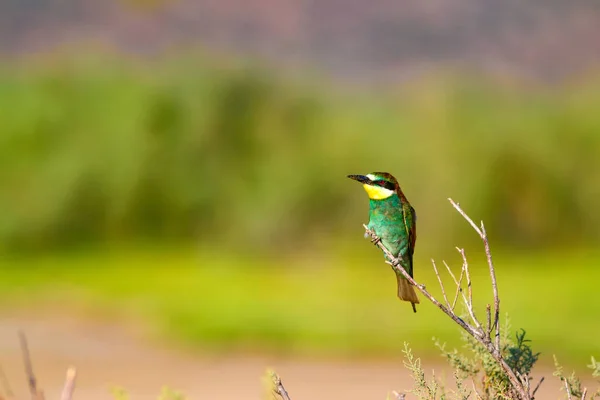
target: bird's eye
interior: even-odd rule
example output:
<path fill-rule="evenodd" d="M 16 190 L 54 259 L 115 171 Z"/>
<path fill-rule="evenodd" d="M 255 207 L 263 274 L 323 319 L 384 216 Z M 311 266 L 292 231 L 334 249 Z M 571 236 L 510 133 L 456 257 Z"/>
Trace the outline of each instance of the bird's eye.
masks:
<path fill-rule="evenodd" d="M 377 180 L 377 184 L 382 187 L 385 187 L 386 183 L 386 181 L 382 180 L 378 181 Z"/>

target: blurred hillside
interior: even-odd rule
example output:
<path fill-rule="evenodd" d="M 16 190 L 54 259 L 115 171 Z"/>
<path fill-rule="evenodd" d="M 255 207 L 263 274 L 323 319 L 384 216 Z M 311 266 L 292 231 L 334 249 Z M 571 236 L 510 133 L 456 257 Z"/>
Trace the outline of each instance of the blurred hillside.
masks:
<path fill-rule="evenodd" d="M 362 80 L 403 80 L 427 71 L 448 67 L 488 74 L 516 75 L 533 79 L 560 80 L 598 66 L 600 57 L 600 19 L 600 7 L 595 0 L 561 1 L 533 0 L 484 1 L 468 0 L 392 1 L 388 0 L 358 1 L 323 0 L 318 1 L 224 0 L 114 0 L 100 2 L 91 0 L 5 0 L 0 5 L 0 51 L 12 54 L 24 54 L 87 41 L 139 54 L 153 54 L 201 45 L 214 50 L 261 58 L 280 65 L 303 65 Z"/>

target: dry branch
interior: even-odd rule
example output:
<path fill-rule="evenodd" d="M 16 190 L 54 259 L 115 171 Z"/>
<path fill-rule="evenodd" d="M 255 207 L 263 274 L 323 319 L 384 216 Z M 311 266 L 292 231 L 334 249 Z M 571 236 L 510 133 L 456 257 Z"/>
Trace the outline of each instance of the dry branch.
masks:
<path fill-rule="evenodd" d="M 490 274 L 494 299 L 494 319 L 493 328 L 495 331 L 495 346 L 500 349 L 499 311 L 499 305 L 500 301 L 498 291 L 496 277 L 489 242 L 483 221 L 481 221 L 481 225 L 479 228 L 472 220 L 461 208 L 459 204 L 455 202 L 451 198 L 447 198 L 453 206 L 473 228 L 478 234 L 483 242 Z M 490 327 L 489 334 L 492 332 L 492 327 Z"/>
<path fill-rule="evenodd" d="M 480 237 L 484 245 L 491 282 L 494 301 L 493 310 L 493 323 L 491 313 L 491 306 L 487 304 L 486 313 L 487 324 L 483 326 L 474 313 L 473 303 L 472 284 L 467 260 L 464 249 L 457 248 L 463 260 L 460 278 L 456 279 L 448 265 L 444 262 L 457 287 L 454 301 L 450 304 L 447 297 L 445 288 L 434 260 L 431 261 L 437 278 L 440 284 L 445 305 L 439 301 L 426 290 L 425 286 L 416 282 L 406 271 L 402 265 L 402 260 L 393 256 L 389 250 L 385 247 L 378 236 L 365 225 L 366 234 L 370 237 L 373 243 L 381 249 L 387 258 L 386 262 L 397 272 L 401 274 L 413 285 L 430 301 L 481 344 L 496 361 L 507 376 L 516 395 L 519 399 L 530 400 L 534 397 L 529 390 L 528 377 L 518 376 L 504 360 L 500 343 L 500 331 L 499 322 L 500 302 L 494 266 L 486 231 L 483 222 L 478 227 L 456 202 L 449 198 L 451 204 L 472 227 Z M 459 317 L 454 311 L 455 305 L 460 293 L 471 318 L 472 324 Z M 467 294 L 461 289 L 463 274 L 467 282 Z M 493 331 L 494 341 L 491 337 Z"/>
<path fill-rule="evenodd" d="M 0 365 L 0 383 L 3 389 L 6 399 L 10 400 L 14 399 L 14 393 L 12 390 L 7 377 L 2 367 Z"/>
<path fill-rule="evenodd" d="M 464 275 L 464 268 L 461 268 L 461 273 L 458 280 L 456 278 L 452 271 L 448 265 L 444 260 L 443 262 L 444 264 L 449 273 L 453 279 L 456 285 L 456 292 L 451 306 L 451 310 L 453 311 L 456 305 L 456 303 L 458 299 L 459 294 L 462 294 L 464 299 L 464 293 L 462 290 L 462 282 Z M 438 280 L 442 281 L 441 280 L 441 279 L 438 275 Z M 432 262 L 433 264 L 433 260 L 432 258 Z M 442 285 L 442 283 L 439 284 Z"/>
<path fill-rule="evenodd" d="M 25 369 L 25 373 L 27 377 L 28 385 L 32 400 L 44 400 L 43 392 L 39 391 L 37 387 L 37 381 L 34 373 L 30 355 L 28 346 L 27 339 L 23 331 L 19 331 L 19 336 Z"/>
<path fill-rule="evenodd" d="M 69 367 L 67 371 L 64 386 L 61 395 L 60 400 L 71 400 L 75 386 L 76 374 L 76 369 L 73 367 Z"/>
<path fill-rule="evenodd" d="M 392 395 L 393 395 L 395 400 L 405 400 L 406 396 L 405 394 L 402 394 L 396 391 L 392 391 Z"/>
<path fill-rule="evenodd" d="M 473 322 L 479 330 L 481 330 L 481 326 L 477 318 L 476 318 L 473 306 L 472 283 L 469 268 L 469 266 L 464 249 L 456 247 L 457 250 L 461 255 L 463 261 L 462 270 L 466 276 L 467 284 L 467 288 L 468 298 L 466 298 L 463 291 L 463 296 L 465 304 Z"/>
<path fill-rule="evenodd" d="M 271 376 L 273 383 L 274 392 L 280 396 L 282 400 L 291 400 L 285 388 L 282 383 L 281 379 L 278 374 L 273 371 L 272 373 L 271 371 Z"/>
<path fill-rule="evenodd" d="M 534 400 L 534 397 L 544 380 L 546 378 L 542 377 L 536 386 L 532 393 L 531 400 Z"/>
<path fill-rule="evenodd" d="M 431 261 L 436 275 L 441 288 L 444 299 L 447 307 L 452 311 L 453 307 L 450 303 L 448 299 L 446 294 L 445 287 L 443 284 L 436 265 L 435 261 L 432 259 Z"/>

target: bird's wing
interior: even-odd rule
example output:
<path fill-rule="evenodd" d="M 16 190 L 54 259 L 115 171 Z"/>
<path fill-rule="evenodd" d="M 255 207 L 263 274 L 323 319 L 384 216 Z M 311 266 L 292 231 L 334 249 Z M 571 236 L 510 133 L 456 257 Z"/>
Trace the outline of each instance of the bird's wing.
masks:
<path fill-rule="evenodd" d="M 405 227 L 408 239 L 408 249 L 407 253 L 409 260 L 410 271 L 406 271 L 412 276 L 413 275 L 412 266 L 412 262 L 413 256 L 416 240 L 416 213 L 413 207 L 408 204 L 403 206 L 404 227 Z"/>
<path fill-rule="evenodd" d="M 411 258 L 413 254 L 416 242 L 416 218 L 417 220 L 415 209 L 411 206 L 409 206 L 410 210 L 411 220 L 412 221 L 409 236 L 410 250 Z"/>

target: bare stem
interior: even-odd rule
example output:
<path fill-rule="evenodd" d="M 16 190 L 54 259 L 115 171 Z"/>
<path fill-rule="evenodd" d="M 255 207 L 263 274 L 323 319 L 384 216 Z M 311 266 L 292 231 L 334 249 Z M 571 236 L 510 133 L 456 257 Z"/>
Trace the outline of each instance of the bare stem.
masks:
<path fill-rule="evenodd" d="M 66 373 L 66 377 L 63 389 L 61 395 L 60 400 L 71 400 L 75 386 L 76 374 L 76 369 L 73 367 L 69 367 Z"/>
<path fill-rule="evenodd" d="M 2 367 L 0 365 L 0 381 L 7 399 L 13 399 L 14 397 L 14 393 L 11 388 L 10 384 L 6 375 Z"/>
<path fill-rule="evenodd" d="M 468 299 L 465 298 L 464 294 L 463 295 L 464 300 L 468 311 L 474 323 L 478 329 L 481 329 L 481 325 L 475 315 L 473 307 L 472 284 L 468 263 L 464 249 L 458 248 L 457 246 L 456 250 L 460 253 L 463 260 L 463 265 L 462 270 L 464 271 L 467 281 L 467 285 Z"/>
<path fill-rule="evenodd" d="M 444 285 L 442 281 L 436 265 L 435 260 L 431 259 L 432 264 L 439 283 L 444 299 L 448 308 L 453 309 L 453 308 L 449 302 L 447 297 Z"/>
<path fill-rule="evenodd" d="M 481 238 L 483 238 L 483 234 L 481 230 L 479 228 L 467 214 L 461 209 L 460 205 L 450 198 L 448 198 L 448 199 L 453 206 L 473 228 L 478 234 Z"/>
<path fill-rule="evenodd" d="M 572 396 L 571 393 L 567 379 L 563 379 L 565 386 L 568 400 L 572 400 Z"/>
<path fill-rule="evenodd" d="M 392 395 L 394 396 L 394 399 L 399 400 L 405 400 L 406 395 L 404 394 L 402 394 L 396 391 L 392 391 Z"/>
<path fill-rule="evenodd" d="M 460 205 L 450 198 L 448 199 L 452 205 L 474 229 L 478 234 L 482 240 L 485 252 L 491 280 L 494 300 L 494 321 L 492 325 L 495 333 L 495 344 L 498 349 L 500 348 L 500 329 L 499 324 L 500 302 L 494 265 L 493 262 L 489 242 L 483 221 L 482 220 L 481 225 L 479 228 L 468 215 L 461 209 Z M 492 330 L 491 328 L 489 333 L 490 335 Z"/>
<path fill-rule="evenodd" d="M 542 377 L 536 386 L 532 393 L 531 400 L 534 400 L 534 397 L 536 393 L 540 387 L 543 382 L 545 378 L 543 377 Z"/>
<path fill-rule="evenodd" d="M 282 383 L 281 379 L 277 373 L 273 372 L 272 371 L 271 377 L 273 381 L 274 389 L 275 393 L 276 393 L 280 396 L 282 400 L 291 400 L 285 388 Z"/>
<path fill-rule="evenodd" d="M 482 220 L 481 225 L 482 239 L 484 244 L 485 252 L 490 274 L 493 291 L 494 301 L 494 322 L 493 324 L 495 331 L 496 348 L 500 348 L 500 328 L 499 323 L 500 301 L 497 284 L 495 270 L 493 262 L 492 257 L 491 251 L 485 228 L 483 221 Z"/>
<path fill-rule="evenodd" d="M 19 331 L 19 336 L 25 369 L 25 371 L 32 400 L 40 400 L 44 397 L 42 393 L 38 390 L 37 385 L 37 381 L 34 373 L 30 355 L 28 347 L 27 339 L 23 331 Z"/>
<path fill-rule="evenodd" d="M 454 299 L 451 306 L 451 309 L 454 310 L 456 303 L 458 299 L 459 293 L 463 295 L 463 299 L 464 298 L 464 294 L 462 290 L 462 282 L 464 275 L 464 268 L 461 268 L 461 272 L 458 281 L 452 271 L 448 265 L 444 260 L 443 262 L 454 281 L 456 285 L 456 291 Z"/>

